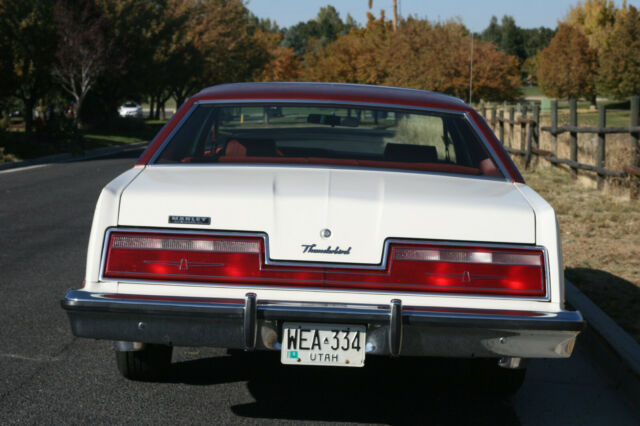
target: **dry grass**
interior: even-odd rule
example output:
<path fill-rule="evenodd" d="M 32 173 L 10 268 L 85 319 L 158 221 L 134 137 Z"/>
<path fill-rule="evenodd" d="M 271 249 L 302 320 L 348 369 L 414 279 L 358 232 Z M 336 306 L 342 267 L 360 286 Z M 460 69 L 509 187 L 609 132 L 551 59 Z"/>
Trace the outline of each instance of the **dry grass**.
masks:
<path fill-rule="evenodd" d="M 626 330 L 640 342 L 640 201 L 631 201 L 587 188 L 572 180 L 567 172 L 558 168 L 551 167 L 523 173 L 528 184 L 545 198 L 555 209 L 560 224 L 566 276 Z"/>

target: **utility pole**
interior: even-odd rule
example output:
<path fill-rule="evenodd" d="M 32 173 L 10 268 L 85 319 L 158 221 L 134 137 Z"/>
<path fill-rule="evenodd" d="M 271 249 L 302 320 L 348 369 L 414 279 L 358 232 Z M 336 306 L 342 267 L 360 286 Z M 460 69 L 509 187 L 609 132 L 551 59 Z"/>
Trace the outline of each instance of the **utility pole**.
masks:
<path fill-rule="evenodd" d="M 472 89 L 473 69 L 473 53 L 474 35 L 475 34 L 471 33 L 471 41 L 470 62 L 470 71 L 469 92 L 469 104 L 473 103 L 472 102 Z"/>
<path fill-rule="evenodd" d="M 397 27 L 397 0 L 393 0 L 393 30 L 396 31 Z"/>

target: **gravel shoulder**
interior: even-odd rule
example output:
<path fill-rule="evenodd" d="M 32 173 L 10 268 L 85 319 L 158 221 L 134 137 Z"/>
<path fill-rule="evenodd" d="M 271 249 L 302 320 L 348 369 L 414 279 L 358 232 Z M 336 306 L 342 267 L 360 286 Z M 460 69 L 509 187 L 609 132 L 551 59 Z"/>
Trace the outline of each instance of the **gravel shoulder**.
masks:
<path fill-rule="evenodd" d="M 567 172 L 552 167 L 540 168 L 534 172 L 523 172 L 526 182 L 552 205 L 556 212 L 560 226 L 564 260 L 565 276 L 639 342 L 640 336 L 640 255 L 640 201 L 629 201 L 628 198 L 617 197 L 585 187 L 573 181 Z"/>

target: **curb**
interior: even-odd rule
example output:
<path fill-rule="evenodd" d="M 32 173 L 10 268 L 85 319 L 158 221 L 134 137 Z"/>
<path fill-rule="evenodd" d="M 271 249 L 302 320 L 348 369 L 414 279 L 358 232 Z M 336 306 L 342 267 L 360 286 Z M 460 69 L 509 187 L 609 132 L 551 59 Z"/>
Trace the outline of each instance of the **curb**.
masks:
<path fill-rule="evenodd" d="M 35 165 L 51 163 L 56 163 L 85 160 L 96 158 L 139 149 L 147 146 L 149 142 L 145 141 L 135 143 L 106 147 L 102 147 L 87 151 L 80 155 L 76 155 L 71 153 L 64 153 L 45 156 L 27 160 L 15 162 L 0 163 L 0 171 L 5 170 Z"/>
<path fill-rule="evenodd" d="M 640 345 L 603 311 L 574 285 L 565 278 L 565 289 L 567 302 L 580 311 L 587 322 L 587 326 L 578 338 L 589 347 L 591 353 L 600 365 L 610 376 L 614 381 L 616 386 L 630 398 L 632 406 L 640 407 Z"/>

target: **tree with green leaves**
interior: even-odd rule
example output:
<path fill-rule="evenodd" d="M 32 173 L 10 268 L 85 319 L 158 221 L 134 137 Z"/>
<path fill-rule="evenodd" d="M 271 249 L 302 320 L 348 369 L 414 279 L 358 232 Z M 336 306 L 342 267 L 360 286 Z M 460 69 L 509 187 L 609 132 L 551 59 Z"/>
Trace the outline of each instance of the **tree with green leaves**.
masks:
<path fill-rule="evenodd" d="M 225 83 L 251 80 L 257 69 L 265 66 L 270 61 L 269 53 L 264 45 L 254 39 L 255 28 L 250 23 L 250 13 L 241 0 L 192 0 L 195 5 L 197 12 L 189 24 L 198 35 L 196 46 L 204 57 L 204 65 L 200 81 L 202 86 L 206 86 Z"/>
<path fill-rule="evenodd" d="M 492 17 L 488 26 L 480 35 L 481 40 L 494 43 L 499 49 L 509 54 L 517 57 L 522 65 L 527 59 L 536 55 L 538 51 L 546 47 L 555 34 L 554 30 L 543 27 L 528 29 L 524 29 L 517 26 L 513 17 L 504 14 L 500 24 L 495 16 Z"/>
<path fill-rule="evenodd" d="M 153 64 L 153 58 L 161 32 L 165 25 L 163 15 L 165 0 L 93 0 L 104 24 L 104 38 L 108 40 L 110 49 L 106 59 L 105 71 L 87 98 L 85 110 L 91 121 L 98 122 L 106 120 L 115 115 L 118 107 L 124 100 L 131 99 L 141 101 L 144 96 L 149 94 L 155 86 L 155 77 L 161 71 L 148 64 Z"/>
<path fill-rule="evenodd" d="M 602 91 L 618 99 L 640 94 L 640 12 L 632 5 L 627 8 L 621 9 L 615 14 L 615 22 L 609 34 L 608 40 L 600 52 L 599 86 Z"/>
<path fill-rule="evenodd" d="M 559 98 L 578 98 L 583 97 L 595 101 L 596 91 L 596 80 L 598 61 L 596 51 L 590 47 L 587 39 L 577 28 L 564 23 L 560 23 L 556 34 L 548 46 L 539 53 L 537 59 L 537 77 L 542 92 L 547 96 Z"/>
<path fill-rule="evenodd" d="M 44 96 L 50 89 L 52 85 L 51 69 L 54 62 L 54 56 L 56 51 L 57 39 L 56 29 L 52 17 L 52 2 L 37 0 L 0 0 L 0 39 L 4 44 L 3 48 L 12 64 L 9 79 L 14 85 L 13 94 L 24 102 L 25 130 L 27 134 L 31 133 L 33 126 L 33 110 L 38 100 Z"/>
<path fill-rule="evenodd" d="M 347 15 L 346 21 L 342 21 L 337 11 L 334 7 L 329 5 L 320 9 L 315 19 L 310 20 L 306 22 L 301 22 L 287 29 L 283 30 L 284 37 L 282 43 L 286 47 L 292 48 L 296 56 L 303 56 L 308 52 L 310 47 L 315 48 L 319 48 L 325 46 L 336 39 L 338 35 L 345 35 L 349 32 L 351 28 L 356 28 L 357 24 L 351 15 Z"/>

